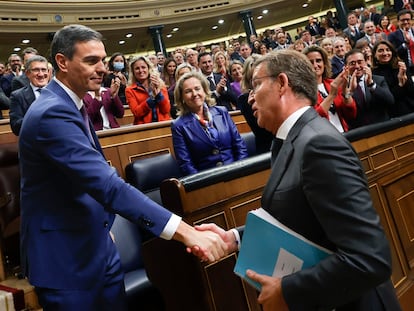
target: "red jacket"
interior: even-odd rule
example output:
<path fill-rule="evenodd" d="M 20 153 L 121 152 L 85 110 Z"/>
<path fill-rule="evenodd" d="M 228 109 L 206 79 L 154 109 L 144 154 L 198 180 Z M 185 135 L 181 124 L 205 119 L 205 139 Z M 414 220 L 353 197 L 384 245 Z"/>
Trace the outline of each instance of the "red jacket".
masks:
<path fill-rule="evenodd" d="M 141 86 L 135 84 L 127 87 L 125 91 L 126 100 L 134 116 L 134 125 L 140 124 L 151 123 L 152 121 L 152 110 L 146 101 L 149 99 L 149 95 L 147 91 Z M 170 112 L 170 103 L 167 90 L 164 86 L 160 93 L 154 98 L 157 102 L 156 109 L 158 117 L 158 121 L 163 121 L 171 119 Z"/>
<path fill-rule="evenodd" d="M 334 99 L 334 103 L 336 110 L 336 112 L 340 120 L 342 126 L 345 132 L 349 130 L 349 126 L 348 125 L 347 120 L 351 120 L 355 118 L 357 113 L 357 109 L 356 104 L 354 99 L 352 98 L 352 104 L 346 104 L 343 97 L 341 88 L 339 88 L 337 96 Z M 320 104 L 322 103 L 324 99 L 318 91 L 318 100 L 314 107 L 317 112 L 318 112 L 320 116 L 327 118 L 329 121 L 329 115 L 323 108 Z M 331 88 L 330 85 L 334 79 L 324 79 L 323 82 L 324 86 L 329 94 Z"/>

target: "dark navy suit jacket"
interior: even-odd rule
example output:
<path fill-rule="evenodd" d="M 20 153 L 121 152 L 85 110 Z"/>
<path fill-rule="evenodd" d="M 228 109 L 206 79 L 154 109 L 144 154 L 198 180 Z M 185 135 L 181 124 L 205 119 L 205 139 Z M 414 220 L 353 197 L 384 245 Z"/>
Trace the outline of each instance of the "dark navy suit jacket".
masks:
<path fill-rule="evenodd" d="M 26 112 L 35 99 L 35 95 L 32 88 L 30 84 L 13 92 L 10 97 L 11 104 L 10 105 L 10 125 L 12 130 L 15 135 L 19 136 L 20 129 Z"/>
<path fill-rule="evenodd" d="M 228 89 L 218 96 L 214 93 L 213 93 L 212 94 L 216 101 L 217 105 L 226 107 L 228 111 L 232 111 L 233 109 L 231 103 L 235 106 L 236 106 L 237 102 L 237 97 L 234 92 L 233 93 L 230 82 L 231 83 L 229 79 L 227 79 L 226 84 L 226 88 Z M 214 81 L 216 85 L 221 81 L 222 75 L 218 73 L 214 73 Z M 211 89 L 212 93 L 215 89 Z"/>
<path fill-rule="evenodd" d="M 108 164 L 101 152 L 99 143 L 92 129 L 96 150 L 91 142 L 82 116 L 75 103 L 58 83 L 52 80 L 36 101 L 31 105 L 24 118 L 19 140 L 21 175 L 21 254 L 23 272 L 34 286 L 55 289 L 88 289 L 98 282 L 103 284 L 109 249 L 115 246 L 108 243 L 110 227 L 113 221 L 114 213 L 118 213 L 144 228 L 159 236 L 170 218 L 171 213 L 152 201 L 136 189 L 124 182 Z"/>
<path fill-rule="evenodd" d="M 247 157 L 248 155 L 246 146 L 229 114 L 224 107 L 213 106 L 209 108 L 212 118 L 214 126 L 218 132 L 219 139 L 217 141 L 210 139 L 198 120 L 190 113 L 181 116 L 174 121 L 171 126 L 174 149 L 177 161 L 182 172 L 186 175 L 197 173 L 199 171 L 233 162 Z"/>

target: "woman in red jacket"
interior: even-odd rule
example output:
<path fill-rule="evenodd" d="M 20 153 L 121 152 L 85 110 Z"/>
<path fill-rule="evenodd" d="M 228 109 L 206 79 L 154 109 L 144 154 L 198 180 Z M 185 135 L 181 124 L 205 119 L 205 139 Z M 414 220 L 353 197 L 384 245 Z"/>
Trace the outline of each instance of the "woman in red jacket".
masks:
<path fill-rule="evenodd" d="M 167 90 L 164 83 L 150 61 L 144 57 L 138 57 L 132 61 L 130 65 L 131 73 L 131 84 L 127 87 L 125 92 L 127 102 L 134 116 L 134 125 L 169 120 L 171 119 L 170 112 L 170 104 Z"/>
<path fill-rule="evenodd" d="M 352 96 L 353 89 L 347 82 L 350 78 L 346 69 L 343 70 L 334 80 L 329 78 L 331 74 L 330 65 L 331 63 L 325 50 L 318 46 L 310 46 L 303 51 L 313 65 L 316 75 L 318 83 L 318 100 L 314 107 L 320 116 L 327 118 L 340 132 L 344 132 L 348 131 L 348 125 L 347 121 L 356 118 L 357 109 L 356 104 Z"/>

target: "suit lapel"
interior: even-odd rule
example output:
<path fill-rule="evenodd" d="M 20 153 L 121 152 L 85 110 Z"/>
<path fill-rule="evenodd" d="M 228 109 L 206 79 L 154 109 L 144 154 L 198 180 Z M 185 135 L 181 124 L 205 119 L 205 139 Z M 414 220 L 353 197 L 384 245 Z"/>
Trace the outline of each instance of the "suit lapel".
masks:
<path fill-rule="evenodd" d="M 300 117 L 290 131 L 280 150 L 280 151 L 273 164 L 270 176 L 268 181 L 265 187 L 262 197 L 262 207 L 266 208 L 271 205 L 271 201 L 274 193 L 277 188 L 278 187 L 283 176 L 290 165 L 292 158 L 294 150 L 294 144 L 297 137 L 306 124 L 311 120 L 317 117 L 316 111 L 311 107 Z"/>

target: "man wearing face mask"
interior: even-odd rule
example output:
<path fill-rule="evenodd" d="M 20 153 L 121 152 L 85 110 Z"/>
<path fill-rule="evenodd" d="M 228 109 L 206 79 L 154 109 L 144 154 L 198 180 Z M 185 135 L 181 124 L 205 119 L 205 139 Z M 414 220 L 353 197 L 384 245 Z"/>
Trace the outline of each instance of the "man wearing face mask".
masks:
<path fill-rule="evenodd" d="M 124 55 L 120 52 L 116 52 L 110 57 L 108 64 L 108 73 L 104 79 L 103 86 L 109 89 L 114 82 L 115 84 L 119 83 L 119 87 L 118 96 L 124 106 L 126 104 L 125 89 L 127 85 L 128 77 L 127 67 L 127 62 Z"/>

